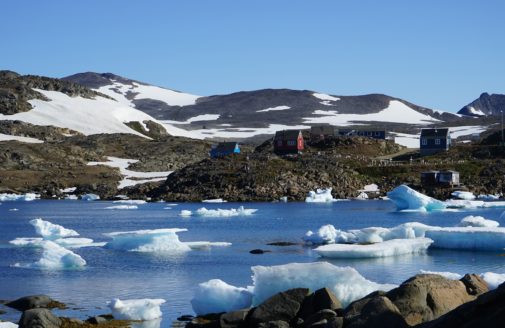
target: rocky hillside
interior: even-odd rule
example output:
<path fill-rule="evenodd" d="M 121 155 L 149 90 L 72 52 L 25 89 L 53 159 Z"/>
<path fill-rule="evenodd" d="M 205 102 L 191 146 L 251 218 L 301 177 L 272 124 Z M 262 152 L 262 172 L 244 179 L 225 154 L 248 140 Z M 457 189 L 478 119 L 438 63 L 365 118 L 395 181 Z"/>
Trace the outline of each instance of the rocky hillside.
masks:
<path fill-rule="evenodd" d="M 501 111 L 505 111 L 505 95 L 501 94 L 494 94 L 482 93 L 479 98 L 475 100 L 458 111 L 458 114 L 477 117 L 484 116 L 493 116 L 501 115 Z"/>

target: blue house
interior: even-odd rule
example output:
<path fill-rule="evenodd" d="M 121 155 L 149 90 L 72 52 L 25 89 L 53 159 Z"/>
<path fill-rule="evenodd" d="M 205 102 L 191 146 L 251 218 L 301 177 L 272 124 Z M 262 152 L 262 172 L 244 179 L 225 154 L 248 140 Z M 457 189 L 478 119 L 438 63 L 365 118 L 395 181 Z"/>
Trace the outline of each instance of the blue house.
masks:
<path fill-rule="evenodd" d="M 240 152 L 240 148 L 238 143 L 236 142 L 223 142 L 216 145 L 213 145 L 209 155 L 213 158 L 217 158 L 222 157 L 233 154 L 239 154 Z"/>
<path fill-rule="evenodd" d="M 448 128 L 431 128 L 427 129 L 422 129 L 420 139 L 420 152 L 421 156 L 431 155 L 439 152 L 446 151 L 450 148 L 451 142 L 450 132 Z"/>

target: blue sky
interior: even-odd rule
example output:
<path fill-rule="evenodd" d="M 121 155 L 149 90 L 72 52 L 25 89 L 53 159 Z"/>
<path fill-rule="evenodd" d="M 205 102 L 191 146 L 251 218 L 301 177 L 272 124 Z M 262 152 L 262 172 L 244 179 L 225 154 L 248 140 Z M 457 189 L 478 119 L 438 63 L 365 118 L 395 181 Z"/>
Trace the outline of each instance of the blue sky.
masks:
<path fill-rule="evenodd" d="M 481 92 L 505 93 L 505 0 L 350 0 L 346 1 L 334 0 L 241 0 L 119 1 L 115 0 L 63 1 L 16 0 L 2 2 L 0 66 L 20 73 L 60 77 L 83 71 L 110 72 L 149 83 L 201 95 L 219 94 L 265 88 L 286 88 L 315 90 L 337 95 L 353 95 L 371 93 L 382 93 L 402 98 L 422 106 L 450 111 L 455 111 L 479 96 Z"/>

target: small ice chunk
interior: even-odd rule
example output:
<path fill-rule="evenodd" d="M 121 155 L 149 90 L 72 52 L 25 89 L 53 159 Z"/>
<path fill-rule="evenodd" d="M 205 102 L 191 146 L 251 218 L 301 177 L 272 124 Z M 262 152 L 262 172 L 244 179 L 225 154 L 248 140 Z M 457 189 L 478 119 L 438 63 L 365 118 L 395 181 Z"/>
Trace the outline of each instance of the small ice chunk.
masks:
<path fill-rule="evenodd" d="M 86 238 L 58 238 L 60 239 L 51 240 L 55 243 L 63 247 L 70 248 L 95 247 L 100 247 L 105 245 L 105 243 L 95 243 L 92 239 Z M 42 248 L 44 244 L 43 241 L 45 240 L 42 238 L 17 238 L 8 242 L 14 246 L 21 247 L 25 247 Z"/>
<path fill-rule="evenodd" d="M 338 299 L 344 307 L 353 301 L 363 297 L 374 291 L 379 290 L 387 291 L 397 286 L 386 284 L 379 284 L 368 280 L 361 276 L 358 271 L 351 267 L 341 267 L 335 266 L 327 262 L 315 262 L 311 263 L 292 263 L 284 265 L 272 266 L 252 266 L 253 274 L 254 290 L 253 305 L 260 304 L 268 298 L 279 292 L 294 288 L 308 288 L 313 291 L 326 287 L 330 288 Z"/>
<path fill-rule="evenodd" d="M 310 245 L 315 244 L 317 245 L 322 244 L 343 243 L 354 242 L 356 238 L 354 234 L 342 231 L 337 229 L 332 225 L 328 224 L 330 225 L 325 225 L 319 228 L 317 232 L 315 233 L 309 230 L 303 238 L 306 244 Z"/>
<path fill-rule="evenodd" d="M 100 199 L 100 196 L 95 194 L 89 193 L 87 194 L 85 194 L 81 195 L 81 200 L 86 201 L 95 201 Z"/>
<path fill-rule="evenodd" d="M 246 209 L 242 206 L 238 207 L 240 208 L 234 209 L 235 208 L 229 209 L 206 209 L 205 207 L 199 208 L 199 209 L 195 211 L 195 215 L 199 216 L 212 217 L 222 217 L 245 216 L 249 216 L 254 214 L 257 210 L 258 209 Z"/>
<path fill-rule="evenodd" d="M 41 258 L 37 261 L 33 263 L 25 265 L 18 263 L 14 265 L 18 267 L 31 268 L 53 270 L 57 270 L 81 268 L 86 265 L 86 261 L 82 257 L 63 247 L 51 241 L 45 240 L 40 242 L 43 250 Z"/>
<path fill-rule="evenodd" d="M 131 200 L 127 199 L 129 200 L 117 200 L 112 202 L 115 203 L 124 204 L 133 205 L 141 205 L 146 203 L 146 201 L 144 200 Z"/>
<path fill-rule="evenodd" d="M 80 234 L 74 230 L 68 229 L 60 225 L 54 224 L 48 221 L 43 220 L 40 218 L 29 221 L 30 224 L 35 227 L 36 233 L 41 236 L 45 239 L 56 239 L 68 237 L 78 236 Z"/>
<path fill-rule="evenodd" d="M 230 312 L 231 311 L 250 307 L 252 303 L 252 296 L 251 289 L 232 286 L 219 279 L 213 279 L 203 283 L 200 283 L 191 302 L 194 312 L 198 315 L 210 313 Z"/>
<path fill-rule="evenodd" d="M 108 307 L 112 310 L 112 314 L 115 319 L 120 320 L 134 320 L 145 321 L 157 319 L 162 317 L 162 313 L 160 309 L 160 305 L 166 302 L 164 299 L 137 299 L 125 300 L 115 299 L 108 303 Z"/>
<path fill-rule="evenodd" d="M 70 195 L 65 195 L 65 198 L 63 199 L 70 200 L 78 200 L 78 197 L 77 196 L 73 194 L 68 194 Z"/>
<path fill-rule="evenodd" d="M 192 214 L 192 211 L 188 210 L 181 210 L 179 215 L 183 217 L 188 217 L 192 216 L 193 212 Z"/>
<path fill-rule="evenodd" d="M 32 201 L 37 199 L 41 197 L 39 196 L 41 195 L 33 193 L 19 194 L 0 193 L 0 201 Z"/>
<path fill-rule="evenodd" d="M 177 253 L 186 252 L 192 250 L 189 246 L 179 240 L 177 233 L 187 231 L 187 229 L 171 228 L 173 229 L 165 229 L 143 230 L 107 233 L 103 235 L 114 239 L 107 243 L 106 247 L 113 249 L 128 251 L 143 252 Z"/>
<path fill-rule="evenodd" d="M 467 200 L 473 200 L 476 198 L 474 194 L 472 192 L 464 191 L 455 191 L 451 193 L 452 196 L 458 199 Z"/>
<path fill-rule="evenodd" d="M 220 198 L 216 199 L 214 199 L 202 200 L 203 203 L 223 203 L 227 202 L 227 201 Z"/>
<path fill-rule="evenodd" d="M 320 203 L 331 202 L 335 201 L 331 193 L 332 192 L 332 188 L 327 188 L 323 189 L 318 189 L 315 191 L 309 191 L 309 192 L 305 200 L 305 202 L 316 203 Z"/>
<path fill-rule="evenodd" d="M 462 275 L 457 273 L 449 272 L 442 272 L 432 271 L 420 270 L 420 273 L 425 274 L 434 274 L 442 276 L 448 279 L 454 280 L 458 280 L 462 278 L 464 276 Z"/>
<path fill-rule="evenodd" d="M 433 241 L 427 238 L 416 238 L 412 239 L 394 239 L 382 242 L 371 244 L 335 244 L 320 246 L 313 250 L 322 257 L 333 258 L 377 258 L 395 256 L 410 254 L 418 254 L 425 253 L 427 249 Z"/>
<path fill-rule="evenodd" d="M 505 282 L 505 274 L 501 274 L 490 272 L 485 272 L 487 273 L 483 273 L 480 275 L 483 280 L 487 283 L 490 289 L 495 289 L 500 285 Z"/>
<path fill-rule="evenodd" d="M 365 192 L 360 192 L 360 194 L 359 195 L 355 197 L 355 199 L 360 200 L 365 200 L 369 199 L 368 194 Z"/>
<path fill-rule="evenodd" d="M 400 185 L 391 191 L 387 193 L 388 198 L 395 204 L 398 210 L 406 210 L 425 211 L 439 210 L 447 208 L 445 203 L 425 195 L 416 191 L 405 185 Z"/>
<path fill-rule="evenodd" d="M 457 225 L 460 227 L 497 227 L 499 226 L 499 222 L 492 220 L 485 219 L 484 217 L 480 216 L 468 216 L 464 218 L 463 218 L 459 224 Z"/>
<path fill-rule="evenodd" d="M 125 210 L 138 209 L 138 206 L 136 205 L 113 205 L 115 206 L 111 206 L 105 207 L 105 209 L 114 210 Z"/>
<path fill-rule="evenodd" d="M 62 193 L 71 193 L 76 192 L 74 191 L 78 188 L 74 187 L 68 187 L 70 188 L 60 189 L 61 194 Z"/>
<path fill-rule="evenodd" d="M 494 201 L 499 200 L 500 196 L 500 195 L 485 194 L 481 194 L 476 197 L 480 200 L 487 201 Z"/>

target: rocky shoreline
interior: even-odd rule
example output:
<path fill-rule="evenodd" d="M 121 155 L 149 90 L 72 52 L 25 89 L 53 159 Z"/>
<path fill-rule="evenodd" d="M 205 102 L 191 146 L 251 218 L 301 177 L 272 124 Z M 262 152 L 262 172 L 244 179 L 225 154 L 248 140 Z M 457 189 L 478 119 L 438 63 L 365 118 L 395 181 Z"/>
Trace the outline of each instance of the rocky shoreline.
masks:
<path fill-rule="evenodd" d="M 182 316 L 172 323 L 172 327 L 201 328 L 380 328 L 400 328 L 417 327 L 421 328 L 492 327 L 502 327 L 502 321 L 505 317 L 505 283 L 491 290 L 484 280 L 475 274 L 467 274 L 459 280 L 452 280 L 437 274 L 421 274 L 408 279 L 399 286 L 387 292 L 376 291 L 344 307 L 329 288 L 324 288 L 314 291 L 304 288 L 296 288 L 277 293 L 255 307 L 223 313 L 208 314 L 195 317 L 188 315 Z M 57 328 L 130 327 L 135 321 L 127 320 L 117 320 L 110 314 L 97 315 L 83 320 L 75 318 L 58 317 L 51 310 L 55 308 L 66 309 L 66 305 L 43 295 L 26 296 L 10 302 L 1 302 L 6 306 L 20 311 L 19 328 Z"/>

